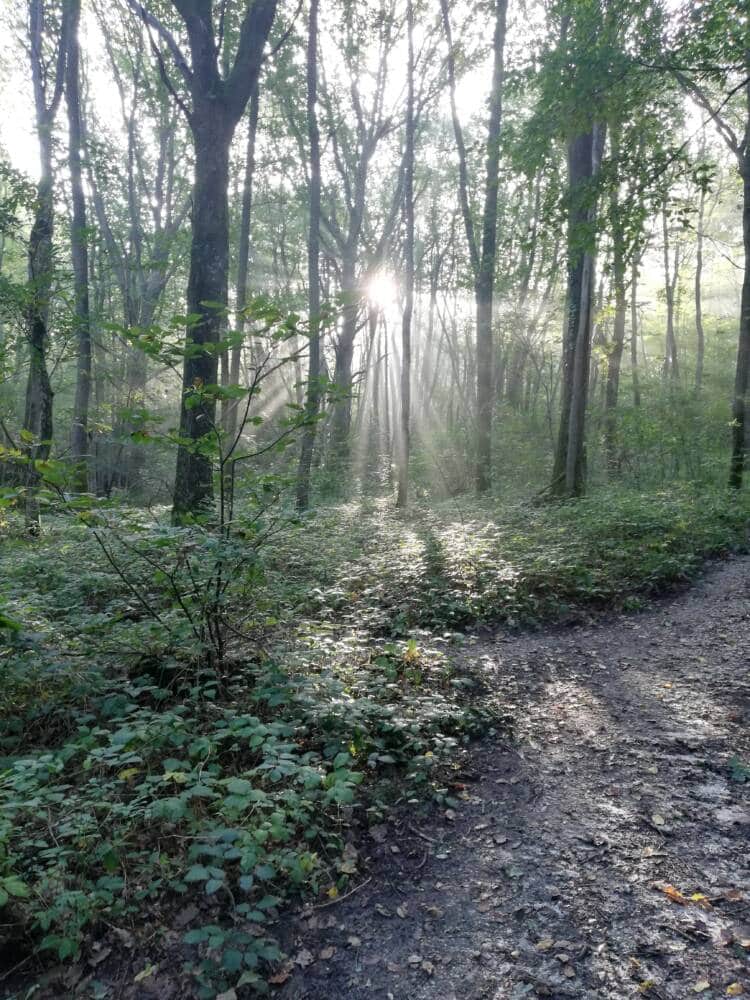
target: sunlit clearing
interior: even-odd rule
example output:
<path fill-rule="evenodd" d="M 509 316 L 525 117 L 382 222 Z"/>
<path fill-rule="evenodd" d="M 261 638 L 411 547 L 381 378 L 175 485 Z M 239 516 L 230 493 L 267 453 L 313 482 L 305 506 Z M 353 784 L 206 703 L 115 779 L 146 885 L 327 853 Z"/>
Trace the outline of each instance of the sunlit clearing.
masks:
<path fill-rule="evenodd" d="M 384 271 L 377 271 L 367 283 L 366 288 L 367 298 L 371 304 L 382 310 L 386 309 L 393 305 L 397 299 L 398 287 L 395 277 L 391 273 Z"/>

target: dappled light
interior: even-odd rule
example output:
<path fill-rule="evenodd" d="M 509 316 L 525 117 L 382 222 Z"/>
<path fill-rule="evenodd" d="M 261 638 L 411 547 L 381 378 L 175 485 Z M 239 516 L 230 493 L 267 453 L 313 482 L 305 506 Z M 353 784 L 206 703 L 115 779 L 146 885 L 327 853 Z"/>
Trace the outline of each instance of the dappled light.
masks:
<path fill-rule="evenodd" d="M 0 8 L 0 996 L 9 1000 L 490 1000 L 750 996 L 747 834 L 750 829 L 750 612 L 750 494 L 747 487 L 750 367 L 750 52 L 745 0 L 73 0 L 7 0 Z"/>

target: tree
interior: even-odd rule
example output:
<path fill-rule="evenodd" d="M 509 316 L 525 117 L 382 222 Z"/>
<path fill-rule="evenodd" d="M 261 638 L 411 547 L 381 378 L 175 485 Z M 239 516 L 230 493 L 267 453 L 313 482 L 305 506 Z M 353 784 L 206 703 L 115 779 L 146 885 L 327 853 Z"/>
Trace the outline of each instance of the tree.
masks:
<path fill-rule="evenodd" d="M 81 152 L 83 144 L 80 91 L 80 52 L 78 34 L 80 15 L 80 0 L 69 0 L 70 22 L 67 38 L 68 50 L 66 63 L 65 86 L 69 136 L 68 161 L 70 176 L 72 209 L 71 220 L 71 249 L 74 284 L 74 324 L 77 348 L 76 384 L 71 433 L 71 457 L 74 464 L 73 481 L 76 489 L 84 493 L 88 489 L 90 449 L 88 424 L 92 369 L 92 348 L 89 306 L 89 273 L 86 199 L 83 184 Z"/>
<path fill-rule="evenodd" d="M 275 17 L 277 0 L 257 0 L 246 6 L 239 25 L 237 49 L 231 68 L 223 76 L 219 66 L 219 56 L 226 39 L 223 7 L 218 36 L 212 0 L 172 0 L 186 31 L 190 55 L 190 65 L 170 30 L 136 0 L 128 0 L 131 7 L 141 16 L 148 30 L 153 28 L 167 48 L 188 89 L 190 107 L 175 93 L 182 106 L 192 133 L 195 160 L 192 213 L 192 233 L 187 298 L 188 315 L 195 318 L 187 330 L 182 382 L 183 388 L 172 514 L 177 521 L 207 509 L 213 505 L 213 482 L 210 450 L 216 430 L 216 386 L 218 370 L 218 353 L 228 301 L 229 215 L 228 211 L 229 151 L 233 134 L 260 75 L 265 45 Z"/>
<path fill-rule="evenodd" d="M 307 392 L 306 404 L 307 423 L 303 434 L 298 468 L 296 501 L 298 509 L 306 510 L 309 505 L 310 491 L 310 479 L 320 401 L 321 354 L 320 333 L 320 244 L 321 194 L 321 168 L 320 135 L 316 111 L 318 70 L 317 58 L 318 38 L 318 0 L 310 0 L 307 46 L 307 128 L 309 147 L 309 169 L 308 192 L 309 213 L 308 232 L 308 297 L 309 343 Z"/>
<path fill-rule="evenodd" d="M 742 219 L 744 269 L 741 298 L 738 345 L 732 408 L 732 437 L 729 486 L 738 490 L 742 485 L 747 453 L 747 396 L 750 385 L 750 45 L 748 41 L 746 4 L 740 0 L 700 0 L 683 7 L 681 23 L 671 51 L 667 53 L 667 64 L 684 90 L 710 119 L 735 160 L 743 188 Z"/>
<path fill-rule="evenodd" d="M 414 251 L 415 231 L 414 206 L 415 124 L 414 63 L 414 13 L 412 0 L 407 0 L 407 33 L 408 55 L 407 78 L 407 101 L 405 131 L 404 183 L 404 213 L 405 233 L 404 248 L 405 266 L 404 305 L 402 319 L 400 426 L 396 506 L 402 508 L 406 507 L 408 498 L 410 439 L 412 323 L 414 304 L 414 286 L 415 272 Z"/>
<path fill-rule="evenodd" d="M 478 492 L 486 492 L 491 486 L 491 453 L 493 405 L 493 337 L 492 324 L 497 230 L 500 148 L 503 99 L 504 57 L 506 34 L 507 0 L 494 0 L 493 69 L 486 140 L 486 159 L 484 201 L 481 222 L 481 244 L 477 239 L 469 196 L 469 181 L 466 146 L 456 104 L 456 80 L 455 55 L 450 21 L 448 0 L 441 0 L 442 19 L 448 48 L 447 67 L 451 114 L 459 163 L 459 194 L 474 283 L 476 311 L 476 455 L 475 484 Z"/>
<path fill-rule="evenodd" d="M 34 98 L 35 120 L 39 149 L 40 171 L 28 248 L 28 302 L 26 318 L 26 334 L 29 350 L 29 365 L 23 423 L 27 467 L 25 513 L 27 530 L 34 534 L 39 533 L 39 514 L 37 491 L 39 478 L 35 463 L 49 458 L 53 435 L 53 394 L 47 362 L 48 329 L 53 272 L 54 198 L 54 183 L 52 149 L 52 131 L 63 92 L 68 41 L 70 7 L 64 5 L 62 13 L 57 9 L 57 25 L 49 5 L 42 0 L 29 0 L 29 51 Z M 54 39 L 53 57 L 48 63 L 43 49 L 50 33 Z"/>

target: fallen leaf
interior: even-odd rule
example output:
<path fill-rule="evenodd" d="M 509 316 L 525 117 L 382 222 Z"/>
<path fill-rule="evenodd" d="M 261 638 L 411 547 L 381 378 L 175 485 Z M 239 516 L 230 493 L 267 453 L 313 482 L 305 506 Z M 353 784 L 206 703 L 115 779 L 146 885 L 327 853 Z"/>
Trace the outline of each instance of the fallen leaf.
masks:
<path fill-rule="evenodd" d="M 336 950 L 334 946 L 327 946 L 320 951 L 319 955 L 320 959 L 324 960 L 328 960 L 334 956 Z"/>
<path fill-rule="evenodd" d="M 743 901 L 743 894 L 737 889 L 731 889 L 724 893 L 724 898 L 728 901 Z"/>
<path fill-rule="evenodd" d="M 707 896 L 701 893 L 695 893 L 690 896 L 690 901 L 694 903 L 702 908 L 707 910 L 712 908 L 711 904 Z"/>
<path fill-rule="evenodd" d="M 408 914 L 408 910 L 405 904 L 401 904 L 396 908 L 396 912 L 398 916 L 402 919 L 406 918 Z"/>
<path fill-rule="evenodd" d="M 654 887 L 665 894 L 672 901 L 680 905 L 686 905 L 687 900 L 680 891 L 670 884 L 666 883 L 654 883 Z"/>
<path fill-rule="evenodd" d="M 422 962 L 421 967 L 424 972 L 429 975 L 433 975 L 435 970 L 433 963 L 427 960 Z"/>
<path fill-rule="evenodd" d="M 652 823 L 656 826 L 662 826 L 666 825 L 666 821 L 662 815 L 656 813 L 651 816 Z"/>
<path fill-rule="evenodd" d="M 135 983 L 140 982 L 151 976 L 157 970 L 157 966 L 149 964 L 135 976 L 133 982 Z"/>
<path fill-rule="evenodd" d="M 455 820 L 456 814 L 453 809 L 447 809 L 444 814 L 446 819 L 451 822 Z"/>
<path fill-rule="evenodd" d="M 750 949 L 750 938 L 741 938 L 738 943 L 745 949 Z"/>
<path fill-rule="evenodd" d="M 554 943 L 554 939 L 550 937 L 546 937 L 537 942 L 535 947 L 539 951 L 546 951 L 553 947 Z"/>
<path fill-rule="evenodd" d="M 273 985 L 280 985 L 287 981 L 291 972 L 291 965 L 285 965 L 284 967 L 268 978 L 268 982 Z"/>
<path fill-rule="evenodd" d="M 237 995 L 235 990 L 232 988 L 227 991 L 217 994 L 215 1000 L 237 1000 Z"/>
<path fill-rule="evenodd" d="M 295 964 L 299 965 L 300 967 L 305 968 L 312 964 L 315 960 L 313 955 L 308 949 L 302 949 L 295 957 L 293 960 Z"/>
<path fill-rule="evenodd" d="M 638 988 L 640 992 L 645 994 L 650 991 L 655 984 L 655 980 L 649 979 L 641 982 Z"/>
<path fill-rule="evenodd" d="M 379 903 L 376 903 L 374 908 L 376 912 L 380 915 L 384 917 L 391 917 L 392 915 L 390 911 L 383 905 Z"/>
<path fill-rule="evenodd" d="M 337 886 L 332 886 L 327 890 L 327 894 L 329 898 L 334 899 L 338 897 L 339 893 Z"/>
<path fill-rule="evenodd" d="M 692 989 L 694 993 L 702 993 L 711 988 L 710 982 L 704 979 L 698 981 L 693 985 Z"/>
<path fill-rule="evenodd" d="M 423 959 L 421 955 L 415 953 L 409 956 L 407 960 L 409 965 L 415 966 L 418 965 L 422 965 Z"/>
<path fill-rule="evenodd" d="M 734 982 L 728 986 L 726 991 L 727 995 L 734 996 L 738 996 L 743 994 L 744 990 L 742 985 L 738 982 Z"/>
<path fill-rule="evenodd" d="M 355 948 L 361 946 L 362 942 L 360 938 L 354 935 L 348 937 L 347 942 L 350 946 Z"/>
<path fill-rule="evenodd" d="M 88 958 L 88 964 L 95 967 L 103 961 L 112 953 L 112 947 L 105 947 L 94 951 L 94 953 Z"/>

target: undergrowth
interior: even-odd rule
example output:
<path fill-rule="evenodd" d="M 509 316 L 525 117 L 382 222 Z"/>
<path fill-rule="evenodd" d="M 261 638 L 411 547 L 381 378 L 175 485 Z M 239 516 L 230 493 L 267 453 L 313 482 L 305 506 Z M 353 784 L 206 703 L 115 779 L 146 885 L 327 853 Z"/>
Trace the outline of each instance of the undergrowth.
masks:
<path fill-rule="evenodd" d="M 356 826 L 381 817 L 399 796 L 450 802 L 450 775 L 460 746 L 495 725 L 508 726 L 502 705 L 472 677 L 457 672 L 452 654 L 462 630 L 479 624 L 530 625 L 606 608 L 626 608 L 693 575 L 707 557 L 747 547 L 748 499 L 683 490 L 657 494 L 603 493 L 573 504 L 501 506 L 467 501 L 397 515 L 386 502 L 355 502 L 324 509 L 281 531 L 235 592 L 247 602 L 248 637 L 235 637 L 229 669 L 220 677 L 192 657 L 188 632 L 182 646 L 142 612 L 83 524 L 54 518 L 38 543 L 22 539 L 11 518 L 4 526 L 0 628 L 3 683 L 0 689 L 0 893 L 6 968 L 48 954 L 79 969 L 67 987 L 70 995 L 107 997 L 107 949 L 145 955 L 148 936 L 163 935 L 162 951 L 192 979 L 197 996 L 213 997 L 232 989 L 252 995 L 266 990 L 269 971 L 283 969 L 277 922 L 279 910 L 293 896 L 335 898 L 358 873 Z M 175 612 L 158 588 L 158 576 L 137 585 L 165 621 Z M 157 974 L 158 960 L 139 971 L 145 979 Z"/>

